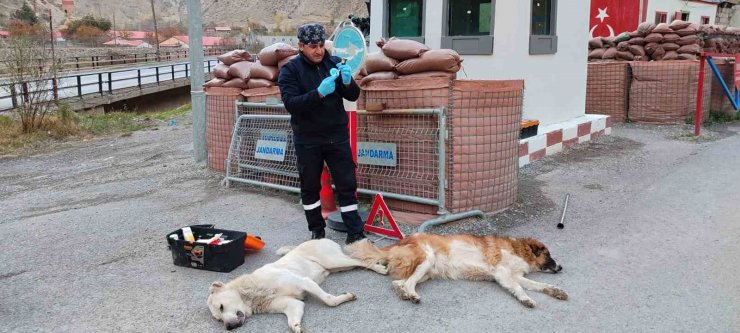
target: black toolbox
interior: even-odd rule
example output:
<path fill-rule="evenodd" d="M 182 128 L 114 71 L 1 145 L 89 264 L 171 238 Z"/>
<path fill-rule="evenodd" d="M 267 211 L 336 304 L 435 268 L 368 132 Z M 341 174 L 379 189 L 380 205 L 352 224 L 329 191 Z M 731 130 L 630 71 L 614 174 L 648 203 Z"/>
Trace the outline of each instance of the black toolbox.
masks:
<path fill-rule="evenodd" d="M 213 225 L 194 225 L 190 227 L 196 240 L 202 238 L 210 238 L 219 233 L 223 234 L 221 238 L 225 240 L 231 240 L 229 243 L 220 245 L 210 245 L 203 243 L 189 242 L 185 240 L 181 229 L 177 229 L 166 236 L 173 258 L 173 263 L 178 266 L 188 267 L 205 270 L 221 272 L 229 272 L 244 263 L 244 244 L 246 233 L 243 232 L 213 228 Z M 171 238 L 170 235 L 177 235 L 177 240 Z"/>

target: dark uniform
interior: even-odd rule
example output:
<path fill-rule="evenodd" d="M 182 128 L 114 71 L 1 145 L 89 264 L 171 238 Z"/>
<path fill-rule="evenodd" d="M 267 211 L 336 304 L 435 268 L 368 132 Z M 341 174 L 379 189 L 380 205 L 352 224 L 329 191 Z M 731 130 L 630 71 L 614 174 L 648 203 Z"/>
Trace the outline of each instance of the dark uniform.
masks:
<path fill-rule="evenodd" d="M 329 168 L 332 179 L 336 187 L 342 219 L 348 230 L 347 243 L 363 238 L 363 223 L 358 213 L 356 193 L 357 185 L 355 173 L 356 169 L 349 142 L 348 117 L 343 104 L 343 98 L 354 102 L 359 98 L 360 89 L 353 80 L 345 86 L 340 75 L 335 79 L 336 89 L 322 98 L 317 89 L 324 79 L 330 76 L 330 69 L 336 68 L 341 59 L 325 53 L 321 63 L 314 64 L 303 52 L 283 66 L 280 71 L 278 82 L 285 107 L 290 114 L 301 187 L 301 197 L 309 229 L 312 233 L 312 238 L 323 238 L 324 234 L 325 222 L 321 213 L 320 196 L 321 183 L 320 179 L 325 161 Z M 305 39 L 306 30 L 304 25 L 299 31 L 299 40 L 304 37 L 303 43 L 317 41 L 315 30 L 312 39 Z M 323 43 L 323 28 L 320 28 L 320 42 Z"/>

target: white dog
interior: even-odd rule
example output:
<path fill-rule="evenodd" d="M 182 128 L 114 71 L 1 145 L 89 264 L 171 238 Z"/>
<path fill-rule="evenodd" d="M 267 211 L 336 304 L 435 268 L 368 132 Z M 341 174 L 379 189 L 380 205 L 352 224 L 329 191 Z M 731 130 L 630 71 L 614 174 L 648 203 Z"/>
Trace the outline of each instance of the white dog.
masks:
<path fill-rule="evenodd" d="M 334 296 L 324 291 L 319 285 L 332 272 L 347 270 L 357 267 L 365 267 L 381 274 L 387 274 L 387 268 L 379 264 L 366 264 L 344 254 L 338 244 L 328 239 L 307 241 L 293 249 L 284 246 L 276 252 L 284 256 L 277 261 L 266 265 L 249 274 L 243 275 L 225 284 L 219 281 L 213 282 L 209 289 L 208 306 L 214 318 L 224 323 L 227 330 L 242 326 L 246 319 L 256 313 L 284 313 L 287 317 L 290 328 L 295 333 L 303 332 L 301 325 L 304 308 L 303 297 L 308 293 L 318 298 L 326 304 L 333 307 L 357 298 L 352 292 Z"/>

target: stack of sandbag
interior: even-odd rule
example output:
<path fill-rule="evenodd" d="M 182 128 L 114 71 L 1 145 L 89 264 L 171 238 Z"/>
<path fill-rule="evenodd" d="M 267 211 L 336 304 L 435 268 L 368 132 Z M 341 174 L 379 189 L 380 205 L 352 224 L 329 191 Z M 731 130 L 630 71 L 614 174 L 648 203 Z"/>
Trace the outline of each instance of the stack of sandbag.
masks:
<path fill-rule="evenodd" d="M 275 86 L 278 78 L 279 70 L 283 65 L 298 54 L 298 50 L 290 45 L 283 43 L 277 43 L 266 47 L 261 50 L 258 55 L 258 61 L 253 62 L 252 57 L 247 51 L 241 50 L 234 50 L 217 57 L 220 63 L 214 67 L 213 72 L 214 78 L 205 84 L 206 87 L 232 87 L 244 89 L 249 89 Z"/>
<path fill-rule="evenodd" d="M 589 61 L 608 60 L 640 61 L 681 60 L 696 60 L 702 51 L 702 39 L 699 34 L 700 26 L 686 21 L 676 20 L 669 24 L 665 23 L 655 24 L 648 22 L 641 23 L 634 32 L 625 32 L 613 38 L 605 37 L 595 38 L 589 41 Z"/>
<path fill-rule="evenodd" d="M 416 78 L 443 77 L 454 79 L 461 66 L 462 60 L 456 51 L 449 49 L 432 49 L 421 43 L 411 40 L 392 38 L 388 40 L 380 40 L 375 44 L 381 47 L 381 51 L 369 54 L 361 71 L 355 78 L 360 80 L 360 84 L 365 85 L 375 80 L 410 79 Z"/>
<path fill-rule="evenodd" d="M 247 87 L 245 77 L 248 80 L 249 67 L 251 66 L 253 59 L 252 55 L 248 52 L 244 50 L 233 50 L 218 56 L 217 58 L 219 62 L 212 71 L 214 77 L 211 81 L 206 82 L 204 86 L 209 87 L 228 87 L 241 88 L 243 89 Z"/>
<path fill-rule="evenodd" d="M 711 25 L 702 25 L 699 29 L 699 35 L 704 41 L 704 51 L 717 53 L 732 54 L 740 53 L 740 28 Z"/>

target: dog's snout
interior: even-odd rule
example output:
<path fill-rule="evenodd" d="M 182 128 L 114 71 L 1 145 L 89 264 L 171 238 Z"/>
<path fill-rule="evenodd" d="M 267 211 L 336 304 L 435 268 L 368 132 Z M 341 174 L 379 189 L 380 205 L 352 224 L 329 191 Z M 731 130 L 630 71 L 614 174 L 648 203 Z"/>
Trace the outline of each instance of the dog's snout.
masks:
<path fill-rule="evenodd" d="M 225 326 L 227 330 L 231 330 L 238 327 L 238 325 L 234 324 L 227 323 Z"/>
<path fill-rule="evenodd" d="M 558 264 L 557 266 L 556 264 L 555 272 L 559 272 L 562 271 L 562 266 Z"/>
<path fill-rule="evenodd" d="M 237 311 L 237 316 L 240 320 L 241 319 L 246 315 L 243 314 L 245 313 L 241 311 Z"/>

